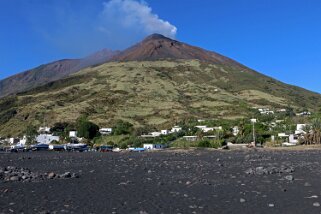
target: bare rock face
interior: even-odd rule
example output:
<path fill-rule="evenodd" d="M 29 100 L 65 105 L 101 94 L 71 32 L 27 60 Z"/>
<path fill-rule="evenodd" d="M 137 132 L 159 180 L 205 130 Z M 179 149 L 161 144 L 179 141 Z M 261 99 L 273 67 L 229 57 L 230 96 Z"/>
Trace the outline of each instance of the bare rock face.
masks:
<path fill-rule="evenodd" d="M 119 54 L 114 56 L 111 60 L 114 61 L 149 61 L 167 59 L 177 60 L 180 59 L 195 59 L 206 62 L 217 64 L 230 65 L 240 67 L 245 67 L 233 60 L 214 52 L 208 51 L 198 47 L 193 46 L 171 39 L 159 34 L 154 34 L 144 39 L 142 42 L 141 42 L 127 49 Z"/>

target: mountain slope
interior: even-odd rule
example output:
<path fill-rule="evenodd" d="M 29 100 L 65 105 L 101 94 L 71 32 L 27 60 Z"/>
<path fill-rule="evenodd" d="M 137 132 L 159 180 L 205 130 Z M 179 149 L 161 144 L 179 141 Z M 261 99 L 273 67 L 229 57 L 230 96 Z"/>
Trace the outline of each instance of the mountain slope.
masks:
<path fill-rule="evenodd" d="M 36 68 L 23 72 L 0 81 L 0 97 L 3 97 L 7 95 L 14 94 L 28 90 L 45 84 L 54 81 L 61 79 L 82 69 L 91 66 L 103 63 L 111 59 L 114 55 L 120 53 L 117 51 L 113 51 L 105 49 L 102 50 L 82 59 L 69 59 L 61 60 L 40 66 Z"/>
<path fill-rule="evenodd" d="M 254 113 L 252 107 L 284 108 L 290 106 L 296 109 L 306 108 L 313 111 L 321 106 L 321 95 L 298 87 L 288 85 L 254 71 L 234 61 L 224 57 L 212 59 L 216 54 L 200 58 L 200 53 L 196 52 L 195 56 L 201 59 L 179 59 L 186 56 L 177 55 L 176 51 L 171 52 L 167 45 L 169 39 L 156 37 L 143 40 L 149 44 L 153 44 L 149 50 L 145 45 L 139 49 L 139 44 L 121 53 L 112 59 L 113 61 L 97 66 L 89 67 L 60 80 L 54 81 L 15 96 L 10 96 L 0 99 L 0 136 L 21 134 L 25 130 L 26 124 L 33 124 L 39 126 L 43 124 L 52 125 L 56 122 L 73 122 L 82 114 L 88 115 L 89 119 L 101 126 L 112 126 L 117 119 L 123 119 L 131 122 L 137 126 L 147 125 L 165 128 L 187 118 L 225 118 L 232 119 L 250 116 Z M 158 44 L 165 39 L 167 44 L 163 45 L 164 49 L 155 53 L 158 57 L 151 59 L 149 54 L 152 49 L 154 44 Z M 176 41 L 180 51 L 185 45 Z M 117 57 L 123 58 L 123 62 L 115 61 Z M 207 52 L 201 49 L 201 53 Z"/>
<path fill-rule="evenodd" d="M 107 49 L 102 49 L 102 50 L 97 52 L 82 59 L 77 66 L 72 70 L 77 71 L 78 71 L 84 68 L 96 65 L 102 64 L 109 61 L 112 58 L 120 53 L 120 51 L 114 51 Z"/>
<path fill-rule="evenodd" d="M 173 60 L 178 59 L 184 59 L 189 60 L 196 59 L 201 61 L 208 62 L 216 64 L 229 65 L 240 67 L 245 67 L 235 61 L 214 52 L 209 51 L 177 41 L 170 39 L 159 34 L 153 34 L 145 39 L 141 42 L 113 57 L 111 61 L 148 61 L 169 59 Z"/>
<path fill-rule="evenodd" d="M 76 60 L 71 60 L 65 59 L 67 60 L 62 60 L 51 63 L 44 65 L 38 67 L 16 75 L 10 77 L 1 81 L 0 82 L 0 96 L 4 96 L 27 90 L 55 80 L 59 79 L 68 75 L 72 73 L 72 69 L 78 65 L 81 60 L 74 59 Z"/>
<path fill-rule="evenodd" d="M 300 108 L 304 107 L 312 109 L 321 105 L 321 96 L 317 94 L 292 86 L 286 85 L 273 79 L 248 70 L 241 72 L 233 67 L 219 66 L 194 60 L 182 60 L 180 61 L 167 61 L 113 62 L 104 64 L 100 66 L 85 69 L 68 77 L 34 89 L 14 97 L 7 97 L 0 100 L 0 136 L 9 134 L 14 135 L 20 134 L 25 130 L 26 124 L 33 124 L 39 126 L 43 124 L 52 125 L 56 122 L 66 121 L 73 122 L 82 114 L 88 115 L 91 120 L 102 126 L 112 126 L 117 119 L 127 120 L 138 126 L 145 125 L 165 128 L 187 118 L 238 118 L 252 115 L 252 107 L 262 107 L 283 108 L 289 105 L 295 108 Z"/>

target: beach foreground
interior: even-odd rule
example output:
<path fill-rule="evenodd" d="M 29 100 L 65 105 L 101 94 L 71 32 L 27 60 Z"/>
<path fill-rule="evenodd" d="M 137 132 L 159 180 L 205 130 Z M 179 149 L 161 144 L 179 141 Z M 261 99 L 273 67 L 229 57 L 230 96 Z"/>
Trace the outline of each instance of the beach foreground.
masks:
<path fill-rule="evenodd" d="M 315 150 L 293 151 L 245 150 L 239 151 L 177 150 L 173 151 L 134 153 L 61 153 L 39 152 L 0 154 L 0 167 L 4 170 L 9 167 L 26 168 L 31 172 L 42 176 L 35 179 L 11 179 L 15 181 L 6 181 L 3 176 L 0 180 L 0 213 L 321 213 L 321 184 L 320 180 L 321 172 L 321 150 Z M 65 173 L 72 175 L 63 177 Z"/>

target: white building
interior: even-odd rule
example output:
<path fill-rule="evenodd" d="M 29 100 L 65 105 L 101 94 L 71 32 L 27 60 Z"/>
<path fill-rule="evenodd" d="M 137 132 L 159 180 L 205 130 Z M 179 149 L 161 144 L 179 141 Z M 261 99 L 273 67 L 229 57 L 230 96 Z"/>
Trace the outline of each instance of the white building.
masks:
<path fill-rule="evenodd" d="M 257 119 L 253 119 L 255 118 L 249 120 L 251 121 L 249 122 L 253 123 L 257 123 Z"/>
<path fill-rule="evenodd" d="M 307 116 L 311 115 L 311 112 L 305 111 L 303 112 L 295 114 L 298 116 Z"/>
<path fill-rule="evenodd" d="M 278 133 L 278 137 L 283 138 L 288 138 L 290 136 L 285 133 Z"/>
<path fill-rule="evenodd" d="M 201 130 L 206 133 L 212 131 L 214 131 L 215 128 L 207 127 Z"/>
<path fill-rule="evenodd" d="M 303 130 L 309 125 L 305 124 L 297 124 L 295 134 L 298 134 L 296 135 L 301 134 L 305 134 L 307 133 Z"/>
<path fill-rule="evenodd" d="M 9 138 L 9 144 L 11 145 L 19 143 L 20 139 L 14 138 Z"/>
<path fill-rule="evenodd" d="M 112 128 L 102 128 L 99 130 L 100 134 L 104 135 L 108 135 L 112 133 Z"/>
<path fill-rule="evenodd" d="M 169 131 L 167 130 L 161 130 L 161 134 L 164 135 L 168 135 L 169 133 Z"/>
<path fill-rule="evenodd" d="M 200 125 L 201 126 L 194 126 L 197 128 L 202 129 L 207 127 L 208 126 L 204 126 Z"/>
<path fill-rule="evenodd" d="M 265 108 L 259 108 L 258 111 L 263 115 L 269 115 L 274 114 L 274 111 L 269 110 L 271 109 Z"/>
<path fill-rule="evenodd" d="M 0 144 L 5 144 L 6 143 L 6 139 L 0 137 Z"/>
<path fill-rule="evenodd" d="M 282 113 L 283 112 L 287 112 L 287 109 L 279 109 L 276 111 Z"/>
<path fill-rule="evenodd" d="M 22 146 L 25 146 L 27 141 L 27 137 L 25 136 L 21 139 L 20 140 L 18 144 Z"/>
<path fill-rule="evenodd" d="M 39 127 L 38 132 L 39 133 L 50 133 L 50 129 L 52 128 L 49 127 Z"/>
<path fill-rule="evenodd" d="M 292 144 L 290 145 L 294 145 L 298 144 L 299 140 L 298 135 L 294 134 L 290 134 L 290 135 L 284 133 L 280 133 L 279 132 L 278 137 L 283 139 L 287 142 L 286 143 Z"/>
<path fill-rule="evenodd" d="M 164 145 L 160 144 L 143 144 L 143 148 L 146 150 L 154 150 L 163 149 L 166 147 Z"/>
<path fill-rule="evenodd" d="M 150 135 L 154 137 L 159 137 L 161 134 L 161 132 L 151 132 Z"/>
<path fill-rule="evenodd" d="M 240 127 L 236 126 L 234 127 L 233 128 L 233 135 L 236 136 L 239 134 L 239 128 Z"/>
<path fill-rule="evenodd" d="M 205 133 L 210 131 L 214 131 L 215 128 L 211 127 L 203 126 L 194 126 L 197 128 L 202 130 L 202 132 L 206 132 Z"/>
<path fill-rule="evenodd" d="M 70 131 L 69 133 L 69 137 L 72 138 L 77 138 L 77 131 Z"/>
<path fill-rule="evenodd" d="M 294 134 L 290 134 L 289 139 L 289 143 L 292 144 L 296 144 L 294 145 L 298 144 L 299 140 L 298 136 Z"/>
<path fill-rule="evenodd" d="M 49 144 L 54 141 L 58 141 L 57 142 L 60 140 L 59 136 L 54 136 L 50 134 L 41 134 L 36 137 L 36 142 L 39 144 Z"/>
<path fill-rule="evenodd" d="M 141 135 L 141 137 L 146 138 L 155 138 L 160 136 L 161 134 L 161 132 L 152 132 L 147 135 Z"/>
<path fill-rule="evenodd" d="M 179 132 L 183 129 L 182 128 L 178 126 L 174 126 L 171 130 L 172 133 Z"/>

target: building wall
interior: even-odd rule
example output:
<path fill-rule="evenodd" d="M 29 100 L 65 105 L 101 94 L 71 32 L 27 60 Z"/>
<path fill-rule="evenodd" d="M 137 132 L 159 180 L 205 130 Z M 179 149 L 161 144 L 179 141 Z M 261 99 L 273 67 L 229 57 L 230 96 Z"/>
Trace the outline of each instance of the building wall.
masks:
<path fill-rule="evenodd" d="M 53 141 L 57 141 L 61 140 L 59 138 L 59 136 L 55 136 L 47 134 L 41 134 L 42 135 L 38 135 L 36 138 L 37 143 L 44 144 L 49 144 Z"/>

